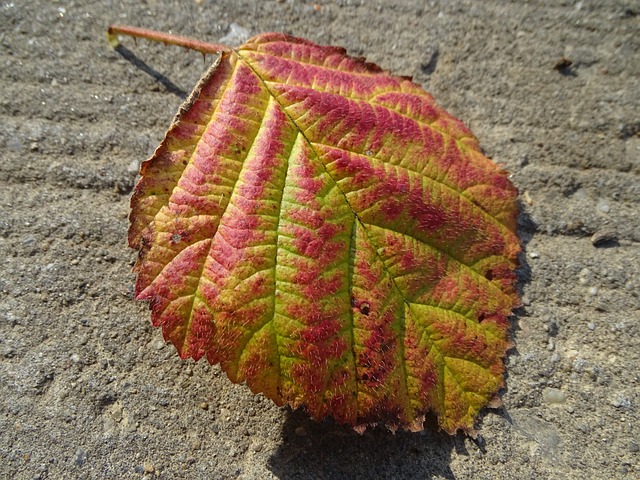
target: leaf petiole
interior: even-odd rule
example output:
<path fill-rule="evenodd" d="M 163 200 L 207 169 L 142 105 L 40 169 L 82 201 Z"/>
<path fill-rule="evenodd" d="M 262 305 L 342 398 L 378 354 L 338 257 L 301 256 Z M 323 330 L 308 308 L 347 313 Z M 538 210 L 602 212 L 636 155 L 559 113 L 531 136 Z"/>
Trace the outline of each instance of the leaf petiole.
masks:
<path fill-rule="evenodd" d="M 108 41 L 115 49 L 119 44 L 118 35 L 124 35 L 132 37 L 135 39 L 142 38 L 149 40 L 183 47 L 200 52 L 204 55 L 207 54 L 218 54 L 222 52 L 227 52 L 232 49 L 228 46 L 203 42 L 185 37 L 168 34 L 161 32 L 135 27 L 115 25 L 111 25 L 108 29 L 107 34 Z"/>

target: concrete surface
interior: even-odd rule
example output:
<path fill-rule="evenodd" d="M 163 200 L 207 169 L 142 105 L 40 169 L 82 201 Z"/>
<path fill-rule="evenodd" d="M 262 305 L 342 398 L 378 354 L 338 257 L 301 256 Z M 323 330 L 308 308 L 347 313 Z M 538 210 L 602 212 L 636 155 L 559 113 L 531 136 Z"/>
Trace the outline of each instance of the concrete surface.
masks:
<path fill-rule="evenodd" d="M 444 1 L 298 1 L 49 1 L 3 0 L 0 9 L 0 475 L 1 479 L 119 479 L 123 478 L 244 479 L 402 479 L 607 479 L 640 477 L 640 5 L 639 1 Z M 252 33 L 282 31 L 345 48 L 401 75 L 414 75 L 446 109 L 466 122 L 481 140 L 487 154 L 510 170 L 522 194 L 521 232 L 527 251 L 520 275 L 525 305 L 512 320 L 517 347 L 510 356 L 503 409 L 487 411 L 480 418 L 481 441 L 427 430 L 422 435 L 373 429 L 361 436 L 328 421 L 317 425 L 302 413 L 279 408 L 240 385 L 232 385 L 216 367 L 181 361 L 150 324 L 146 305 L 132 301 L 134 253 L 125 244 L 129 196 L 139 162 L 152 154 L 183 98 L 206 68 L 200 54 L 141 41 L 124 40 L 125 49 L 115 53 L 105 41 L 105 27 L 114 21 L 217 41 L 231 32 L 232 22 Z M 594 247 L 590 237 L 597 232 L 610 240 Z"/>

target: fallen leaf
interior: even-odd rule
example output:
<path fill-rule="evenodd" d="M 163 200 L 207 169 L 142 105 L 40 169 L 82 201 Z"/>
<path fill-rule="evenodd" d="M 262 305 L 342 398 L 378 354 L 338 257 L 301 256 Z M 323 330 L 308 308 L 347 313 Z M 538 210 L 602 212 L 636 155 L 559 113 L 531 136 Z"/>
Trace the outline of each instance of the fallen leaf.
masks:
<path fill-rule="evenodd" d="M 279 405 L 303 406 L 315 420 L 329 416 L 361 430 L 367 424 L 384 423 L 390 428 L 422 430 L 424 415 L 433 411 L 445 432 L 472 431 L 477 412 L 494 400 L 502 384 L 511 310 L 518 304 L 514 271 L 520 246 L 516 234 L 517 192 L 503 171 L 481 153 L 475 136 L 459 121 L 437 106 L 431 96 L 408 78 L 394 76 L 359 58 L 348 57 L 342 48 L 321 46 L 285 34 L 267 34 L 252 37 L 241 47 L 224 51 L 185 103 L 152 158 L 143 163 L 131 203 L 129 245 L 138 250 L 136 298 L 150 301 L 153 323 L 184 357 L 219 364 L 233 382 L 245 382 L 255 394 L 259 391 Z"/>

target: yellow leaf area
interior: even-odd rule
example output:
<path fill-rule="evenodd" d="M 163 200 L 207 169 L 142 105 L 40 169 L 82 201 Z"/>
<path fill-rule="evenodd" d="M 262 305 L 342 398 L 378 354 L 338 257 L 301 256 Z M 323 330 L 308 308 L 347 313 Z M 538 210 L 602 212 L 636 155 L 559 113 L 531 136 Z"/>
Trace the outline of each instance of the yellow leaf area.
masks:
<path fill-rule="evenodd" d="M 129 243 L 140 250 L 136 298 L 150 300 L 153 321 L 184 358 L 205 358 L 220 365 L 233 382 L 243 382 L 280 405 L 303 406 L 316 420 L 329 416 L 354 428 L 382 422 L 390 428 L 422 430 L 425 413 L 433 412 L 444 431 L 471 430 L 478 411 L 495 397 L 503 382 L 503 358 L 508 345 L 508 318 L 517 302 L 514 271 L 520 246 L 515 231 L 517 193 L 504 172 L 480 153 L 476 139 L 460 122 L 435 105 L 431 96 L 408 79 L 395 77 L 362 60 L 348 57 L 343 49 L 322 46 L 278 33 L 254 37 L 239 49 L 225 53 L 199 83 L 151 159 L 142 164 L 140 181 L 133 194 Z"/>

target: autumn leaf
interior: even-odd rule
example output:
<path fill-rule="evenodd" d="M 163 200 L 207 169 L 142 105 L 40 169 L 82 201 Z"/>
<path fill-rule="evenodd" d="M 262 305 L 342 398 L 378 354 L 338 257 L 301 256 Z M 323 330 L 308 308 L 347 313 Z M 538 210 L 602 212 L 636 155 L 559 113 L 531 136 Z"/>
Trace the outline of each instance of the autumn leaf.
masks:
<path fill-rule="evenodd" d="M 518 302 L 514 272 L 520 247 L 516 232 L 516 191 L 503 171 L 481 153 L 477 140 L 463 124 L 435 104 L 432 97 L 408 78 L 396 77 L 359 58 L 348 57 L 342 48 L 322 46 L 286 35 L 269 33 L 253 37 L 238 49 L 225 48 L 181 109 L 154 156 L 141 165 L 141 178 L 133 193 L 129 245 L 138 249 L 136 299 L 150 301 L 153 324 L 162 327 L 164 337 L 175 345 L 181 357 L 219 364 L 233 382 L 245 382 L 254 393 L 260 392 L 279 405 L 303 406 L 315 420 L 328 416 L 356 428 L 380 422 L 394 428 L 421 430 L 425 414 L 433 411 L 445 432 L 472 431 L 476 413 L 494 399 L 503 383 L 505 351 L 510 346 L 508 317 Z"/>

